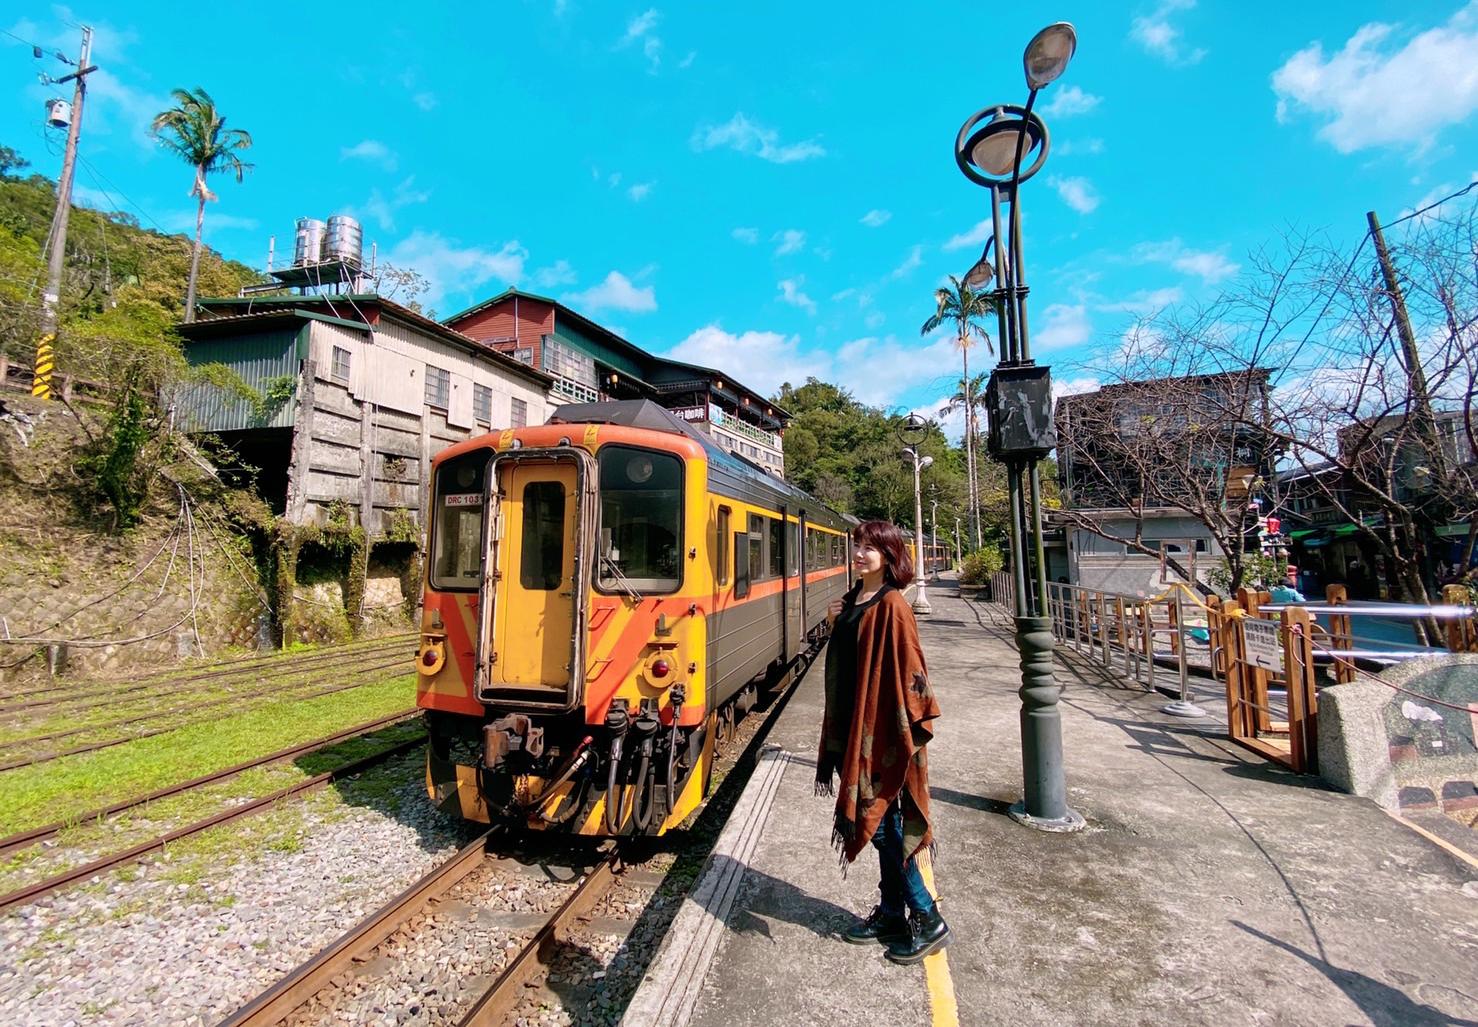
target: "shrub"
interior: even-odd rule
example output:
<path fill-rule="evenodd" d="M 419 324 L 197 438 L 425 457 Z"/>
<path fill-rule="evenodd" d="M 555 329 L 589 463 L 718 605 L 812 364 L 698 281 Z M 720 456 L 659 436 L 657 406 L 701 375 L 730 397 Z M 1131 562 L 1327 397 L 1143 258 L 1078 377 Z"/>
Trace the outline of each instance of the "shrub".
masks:
<path fill-rule="evenodd" d="M 987 583 L 992 576 L 1004 567 L 1004 558 L 998 549 L 986 548 L 974 552 L 965 557 L 962 563 L 959 580 L 962 585 L 977 585 Z"/>

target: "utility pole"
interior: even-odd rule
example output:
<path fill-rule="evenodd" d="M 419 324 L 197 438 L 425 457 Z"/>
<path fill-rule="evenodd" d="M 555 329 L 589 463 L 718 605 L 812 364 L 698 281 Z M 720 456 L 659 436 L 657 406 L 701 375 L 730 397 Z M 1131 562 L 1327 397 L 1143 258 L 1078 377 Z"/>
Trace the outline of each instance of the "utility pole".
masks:
<path fill-rule="evenodd" d="M 1415 405 L 1419 431 L 1429 449 L 1428 458 L 1432 463 L 1433 476 L 1439 478 L 1445 474 L 1444 461 L 1425 376 L 1402 290 L 1396 275 L 1376 212 L 1368 211 L 1367 220 L 1374 242 L 1405 358 L 1406 368 Z"/>
<path fill-rule="evenodd" d="M 92 44 L 92 28 L 83 26 L 80 59 L 75 72 L 56 80 L 58 84 L 75 80 L 75 90 L 62 170 L 58 183 L 56 208 L 52 224 L 47 283 L 43 292 L 40 331 L 34 368 L 32 394 L 34 398 L 51 399 L 51 376 L 54 368 L 53 346 L 57 334 L 60 295 L 72 185 L 86 89 L 86 76 L 98 68 L 89 64 Z"/>

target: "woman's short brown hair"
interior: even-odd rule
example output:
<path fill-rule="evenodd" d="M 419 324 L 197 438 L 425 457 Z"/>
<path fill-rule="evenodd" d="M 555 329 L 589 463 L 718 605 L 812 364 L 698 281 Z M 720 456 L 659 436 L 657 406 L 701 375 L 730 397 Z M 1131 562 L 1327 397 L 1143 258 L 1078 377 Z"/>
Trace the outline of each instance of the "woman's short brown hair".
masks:
<path fill-rule="evenodd" d="M 914 580 L 914 564 L 907 547 L 903 533 L 894 523 L 883 520 L 864 521 L 854 529 L 853 536 L 854 542 L 859 545 L 866 544 L 876 548 L 883 556 L 885 581 L 899 589 L 904 588 Z"/>

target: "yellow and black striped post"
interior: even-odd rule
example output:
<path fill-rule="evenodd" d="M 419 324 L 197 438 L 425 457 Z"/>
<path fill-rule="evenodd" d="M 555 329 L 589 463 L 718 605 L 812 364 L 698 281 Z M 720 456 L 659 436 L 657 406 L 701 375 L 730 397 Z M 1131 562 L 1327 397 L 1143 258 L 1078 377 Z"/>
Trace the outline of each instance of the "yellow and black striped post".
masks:
<path fill-rule="evenodd" d="M 41 337 L 37 347 L 33 378 L 32 392 L 33 398 L 44 399 L 52 399 L 51 383 L 54 366 L 53 344 L 55 337 L 55 333 L 47 333 Z"/>

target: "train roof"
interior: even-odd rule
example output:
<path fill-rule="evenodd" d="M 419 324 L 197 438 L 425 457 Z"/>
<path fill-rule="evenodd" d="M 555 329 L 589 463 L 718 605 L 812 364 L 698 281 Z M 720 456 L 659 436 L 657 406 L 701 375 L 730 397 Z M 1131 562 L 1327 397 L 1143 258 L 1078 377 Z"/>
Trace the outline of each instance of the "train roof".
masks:
<path fill-rule="evenodd" d="M 815 497 L 736 453 L 721 448 L 713 438 L 658 404 L 646 399 L 636 399 L 560 405 L 554 409 L 547 423 L 600 423 L 680 434 L 697 442 L 703 447 L 709 466 L 710 479 L 718 492 L 729 492 L 737 487 L 737 498 L 752 497 L 755 493 L 768 494 L 775 504 L 825 511 L 841 525 L 856 525 L 857 518 L 833 510 Z M 731 489 L 722 488 L 725 483 L 731 484 Z"/>

